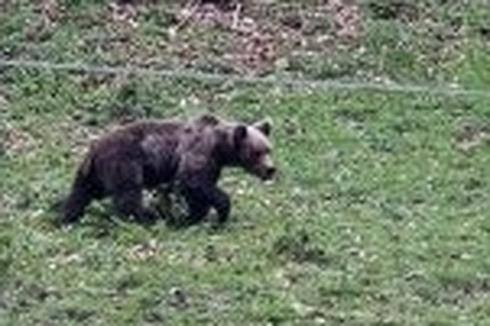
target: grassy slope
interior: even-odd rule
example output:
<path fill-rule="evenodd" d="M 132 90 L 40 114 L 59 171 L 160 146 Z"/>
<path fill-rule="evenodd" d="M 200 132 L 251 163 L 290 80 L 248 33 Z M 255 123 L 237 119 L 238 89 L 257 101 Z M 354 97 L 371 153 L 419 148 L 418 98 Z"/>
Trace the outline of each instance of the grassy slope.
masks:
<path fill-rule="evenodd" d="M 278 323 L 372 325 L 485 325 L 490 323 L 490 221 L 487 216 L 490 208 L 490 155 L 487 149 L 489 99 L 393 94 L 375 92 L 297 91 L 267 87 L 216 85 L 125 76 L 103 78 L 61 73 L 8 70 L 0 71 L 0 132 L 2 136 L 0 163 L 0 324 L 160 324 L 164 322 Z M 52 226 L 53 213 L 48 210 L 51 201 L 68 188 L 74 168 L 89 139 L 123 116 L 186 116 L 205 108 L 233 118 L 253 119 L 269 114 L 275 121 L 276 156 L 282 170 L 280 181 L 267 187 L 238 172 L 227 173 L 222 184 L 233 196 L 234 213 L 226 229 L 215 233 L 205 225 L 175 232 L 161 223 L 151 229 L 109 220 L 105 205 L 94 205 L 84 223 L 67 232 Z M 305 58 L 289 57 L 290 70 L 311 77 L 349 77 L 361 71 L 361 78 L 381 77 L 412 82 L 454 81 L 455 75 L 463 86 L 489 89 L 490 53 L 484 28 L 490 14 L 487 6 L 472 4 L 421 5 L 422 16 L 405 22 L 403 17 L 380 17 L 379 8 L 362 6 L 364 33 L 354 48 L 331 48 L 328 55 L 321 50 Z M 193 62 L 168 50 L 187 42 L 199 48 L 203 42 L 192 27 L 183 31 L 178 41 L 167 40 L 164 32 L 171 20 L 147 10 L 139 17 L 139 27 L 127 33 L 107 21 L 106 10 L 94 1 L 81 7 L 75 0 L 54 26 L 29 32 L 41 16 L 28 1 L 14 1 L 0 15 L 0 51 L 10 57 L 116 63 L 129 60 L 137 64 L 152 58 L 198 69 L 214 65 L 223 54 L 207 47 Z M 88 40 L 129 33 L 123 44 L 92 45 Z M 212 29 L 226 45 L 231 35 L 219 29 Z M 462 24 L 455 35 L 445 35 L 453 24 Z"/>

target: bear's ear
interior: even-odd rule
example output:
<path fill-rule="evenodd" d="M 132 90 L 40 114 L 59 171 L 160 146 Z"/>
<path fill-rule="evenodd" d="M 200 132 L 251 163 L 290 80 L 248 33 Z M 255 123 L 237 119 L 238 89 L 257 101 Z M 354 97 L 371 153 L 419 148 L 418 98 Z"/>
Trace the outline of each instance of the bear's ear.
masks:
<path fill-rule="evenodd" d="M 244 125 L 238 125 L 238 126 L 234 128 L 233 135 L 233 140 L 235 145 L 240 145 L 247 136 L 248 130 L 247 132 L 247 127 Z"/>
<path fill-rule="evenodd" d="M 272 121 L 271 123 L 270 119 L 264 119 L 264 120 L 257 122 L 253 125 L 253 126 L 259 130 L 264 134 L 267 136 L 269 136 L 271 132 L 272 126 Z"/>

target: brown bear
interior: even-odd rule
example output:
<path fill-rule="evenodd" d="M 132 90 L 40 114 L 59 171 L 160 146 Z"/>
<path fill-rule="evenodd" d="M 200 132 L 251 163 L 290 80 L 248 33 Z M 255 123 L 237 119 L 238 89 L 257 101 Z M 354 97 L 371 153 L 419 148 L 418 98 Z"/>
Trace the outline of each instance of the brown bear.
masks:
<path fill-rule="evenodd" d="M 130 123 L 104 136 L 92 144 L 88 153 L 78 169 L 71 191 L 63 206 L 62 223 L 73 223 L 81 218 L 87 205 L 94 199 L 111 198 L 118 214 L 127 217 L 132 216 L 142 222 L 154 222 L 158 217 L 155 211 L 143 205 L 143 189 L 156 189 L 163 184 L 178 183 L 189 209 L 188 224 L 196 223 L 202 220 L 213 207 L 217 212 L 219 223 L 226 222 L 230 212 L 230 200 L 228 195 L 216 185 L 223 167 L 242 167 L 248 172 L 264 180 L 272 179 L 276 171 L 270 155 L 271 145 L 268 139 L 271 129 L 270 123 L 266 121 L 259 122 L 252 125 L 234 122 L 227 122 L 208 113 L 190 121 L 166 120 L 147 120 Z"/>

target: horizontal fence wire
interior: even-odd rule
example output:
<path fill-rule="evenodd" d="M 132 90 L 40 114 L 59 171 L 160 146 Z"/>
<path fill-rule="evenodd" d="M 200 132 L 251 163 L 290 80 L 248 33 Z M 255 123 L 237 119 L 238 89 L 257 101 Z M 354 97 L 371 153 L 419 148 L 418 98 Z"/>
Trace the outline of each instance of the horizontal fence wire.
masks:
<path fill-rule="evenodd" d="M 185 79 L 206 82 L 246 84 L 253 85 L 257 84 L 316 90 L 367 90 L 383 92 L 408 93 L 417 93 L 433 95 L 473 97 L 490 97 L 490 89 L 473 89 L 463 88 L 457 85 L 425 84 L 406 84 L 389 81 L 381 82 L 359 81 L 346 81 L 335 79 L 314 80 L 281 76 L 269 76 L 265 77 L 201 72 L 185 69 L 174 70 L 170 69 L 155 69 L 132 66 L 95 65 L 82 63 L 54 63 L 46 61 L 26 60 L 12 60 L 0 58 L 0 67 L 11 68 L 32 69 L 54 71 L 64 71 L 76 73 L 81 73 L 115 75 L 133 75 L 159 77 L 170 79 Z"/>

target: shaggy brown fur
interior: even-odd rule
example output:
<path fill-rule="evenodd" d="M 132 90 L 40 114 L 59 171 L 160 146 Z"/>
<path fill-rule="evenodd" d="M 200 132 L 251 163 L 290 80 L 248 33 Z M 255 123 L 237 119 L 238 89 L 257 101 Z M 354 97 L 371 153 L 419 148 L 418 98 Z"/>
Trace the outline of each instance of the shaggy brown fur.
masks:
<path fill-rule="evenodd" d="M 226 221 L 230 212 L 230 201 L 228 195 L 216 185 L 223 167 L 242 167 L 247 171 L 265 180 L 273 177 L 275 169 L 269 155 L 271 147 L 267 137 L 271 128 L 269 122 L 262 122 L 252 125 L 225 122 L 212 115 L 205 115 L 188 122 L 166 120 L 162 121 L 140 121 L 125 126 L 104 136 L 93 144 L 78 170 L 69 196 L 64 204 L 62 220 L 65 224 L 76 222 L 83 216 L 85 208 L 94 199 L 111 198 L 118 213 L 123 216 L 133 216 L 141 222 L 152 222 L 158 217 L 155 211 L 143 205 L 142 198 L 144 189 L 154 189 L 160 185 L 177 181 L 181 186 L 189 208 L 189 223 L 199 222 L 206 216 L 212 207 L 217 211 L 220 223 Z"/>

